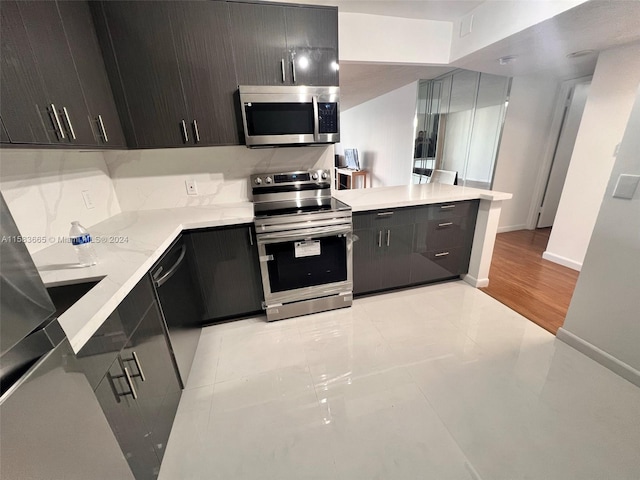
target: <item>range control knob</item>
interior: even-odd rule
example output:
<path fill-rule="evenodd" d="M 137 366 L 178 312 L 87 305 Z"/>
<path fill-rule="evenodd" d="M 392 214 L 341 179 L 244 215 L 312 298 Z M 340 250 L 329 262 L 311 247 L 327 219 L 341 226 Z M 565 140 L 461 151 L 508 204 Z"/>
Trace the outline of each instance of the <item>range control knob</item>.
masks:
<path fill-rule="evenodd" d="M 272 178 L 270 177 L 266 177 L 265 182 L 268 184 L 272 183 Z"/>
<path fill-rule="evenodd" d="M 258 185 L 262 184 L 262 179 L 259 177 L 254 180 L 254 182 L 257 186 Z"/>
<path fill-rule="evenodd" d="M 317 173 L 313 173 L 311 176 L 312 179 L 314 180 L 318 180 L 318 178 L 319 178 Z"/>
<path fill-rule="evenodd" d="M 329 177 L 329 175 L 325 170 L 322 174 L 322 179 L 325 180 Z"/>

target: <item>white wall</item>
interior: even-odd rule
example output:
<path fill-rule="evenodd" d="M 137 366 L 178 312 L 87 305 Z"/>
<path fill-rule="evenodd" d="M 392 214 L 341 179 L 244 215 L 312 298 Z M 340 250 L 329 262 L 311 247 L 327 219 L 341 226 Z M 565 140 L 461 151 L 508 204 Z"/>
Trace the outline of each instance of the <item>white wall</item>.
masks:
<path fill-rule="evenodd" d="M 585 0 L 541 0 L 533 1 L 511 0 L 502 0 L 500 1 L 485 1 L 462 18 L 453 23 L 453 36 L 452 34 L 450 61 L 453 62 L 482 48 L 548 19 L 587 1 Z M 473 16 L 471 33 L 461 36 L 461 23 L 468 24 Z"/>
<path fill-rule="evenodd" d="M 452 22 L 403 18 L 355 13 L 339 12 L 339 61 L 386 63 L 448 64 L 451 41 Z"/>
<path fill-rule="evenodd" d="M 621 141 L 635 97 L 637 87 L 640 82 L 640 43 L 603 52 L 599 56 L 579 130 L 549 242 L 543 257 L 572 268 L 580 270 L 613 165 L 615 147 Z"/>
<path fill-rule="evenodd" d="M 418 81 L 405 86 L 345 111 L 341 113 L 341 136 L 340 149 L 349 148 L 358 148 L 362 168 L 369 170 L 372 187 L 410 184 L 411 180 L 414 141 L 413 134 L 417 97 Z"/>
<path fill-rule="evenodd" d="M 558 336 L 624 376 L 640 386 L 640 188 L 637 189 L 632 200 L 613 198 L 612 194 L 620 173 L 640 175 L 640 87 L 637 91 L 635 103 L 618 155 L 607 183 L 605 193 L 576 287 L 564 325 Z"/>
<path fill-rule="evenodd" d="M 68 236 L 71 221 L 78 220 L 86 227 L 96 224 L 115 214 L 120 213 L 120 206 L 113 187 L 102 152 L 93 152 L 58 150 L 50 150 L 2 149 L 0 153 L 0 189 L 23 237 L 44 237 L 46 242 L 34 241 L 27 242 L 27 248 L 32 254 L 56 242 L 56 237 Z M 89 191 L 95 207 L 87 210 L 82 195 L 82 191 Z"/>
<path fill-rule="evenodd" d="M 322 146 L 248 149 L 244 146 L 156 149 L 105 152 L 106 161 L 122 211 L 220 204 L 249 201 L 251 197 L 248 187 L 248 179 L 251 174 L 322 168 L 333 169 L 334 145 Z M 187 196 L 185 180 L 196 180 L 199 196 Z"/>
<path fill-rule="evenodd" d="M 526 226 L 538 176 L 550 138 L 549 132 L 557 99 L 559 84 L 556 80 L 537 77 L 514 77 L 497 161 L 493 185 L 493 190 L 508 192 L 513 194 L 513 198 L 508 202 L 504 202 L 499 225 L 499 232 L 524 229 Z"/>

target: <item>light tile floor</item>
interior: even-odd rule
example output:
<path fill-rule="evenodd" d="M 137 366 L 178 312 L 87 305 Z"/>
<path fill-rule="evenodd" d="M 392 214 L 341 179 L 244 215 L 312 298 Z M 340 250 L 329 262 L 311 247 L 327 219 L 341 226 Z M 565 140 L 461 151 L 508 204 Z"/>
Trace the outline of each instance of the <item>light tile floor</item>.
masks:
<path fill-rule="evenodd" d="M 206 479 L 273 480 L 445 479 L 640 480 L 640 389 L 559 341 L 554 336 L 488 296 L 460 281 L 359 299 L 350 308 L 270 323 L 261 317 L 204 328 L 187 387 L 184 391 L 160 473 L 160 480 Z"/>

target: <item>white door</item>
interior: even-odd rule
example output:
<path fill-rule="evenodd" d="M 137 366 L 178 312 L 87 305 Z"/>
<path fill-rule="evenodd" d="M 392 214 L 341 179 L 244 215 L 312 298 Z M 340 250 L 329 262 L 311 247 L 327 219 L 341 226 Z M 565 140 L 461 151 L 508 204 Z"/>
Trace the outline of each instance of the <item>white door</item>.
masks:
<path fill-rule="evenodd" d="M 568 105 L 565 110 L 565 114 L 562 125 L 543 198 L 540 214 L 538 218 L 537 228 L 549 227 L 553 225 L 571 158 L 581 119 L 585 106 L 591 81 L 576 84 L 571 91 Z"/>

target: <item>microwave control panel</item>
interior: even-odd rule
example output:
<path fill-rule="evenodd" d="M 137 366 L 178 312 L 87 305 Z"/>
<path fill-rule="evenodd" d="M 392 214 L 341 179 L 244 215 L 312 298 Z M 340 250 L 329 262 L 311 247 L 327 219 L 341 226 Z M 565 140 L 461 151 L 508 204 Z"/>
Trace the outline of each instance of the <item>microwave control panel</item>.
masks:
<path fill-rule="evenodd" d="M 337 103 L 318 102 L 318 111 L 319 133 L 338 133 L 338 116 Z"/>

